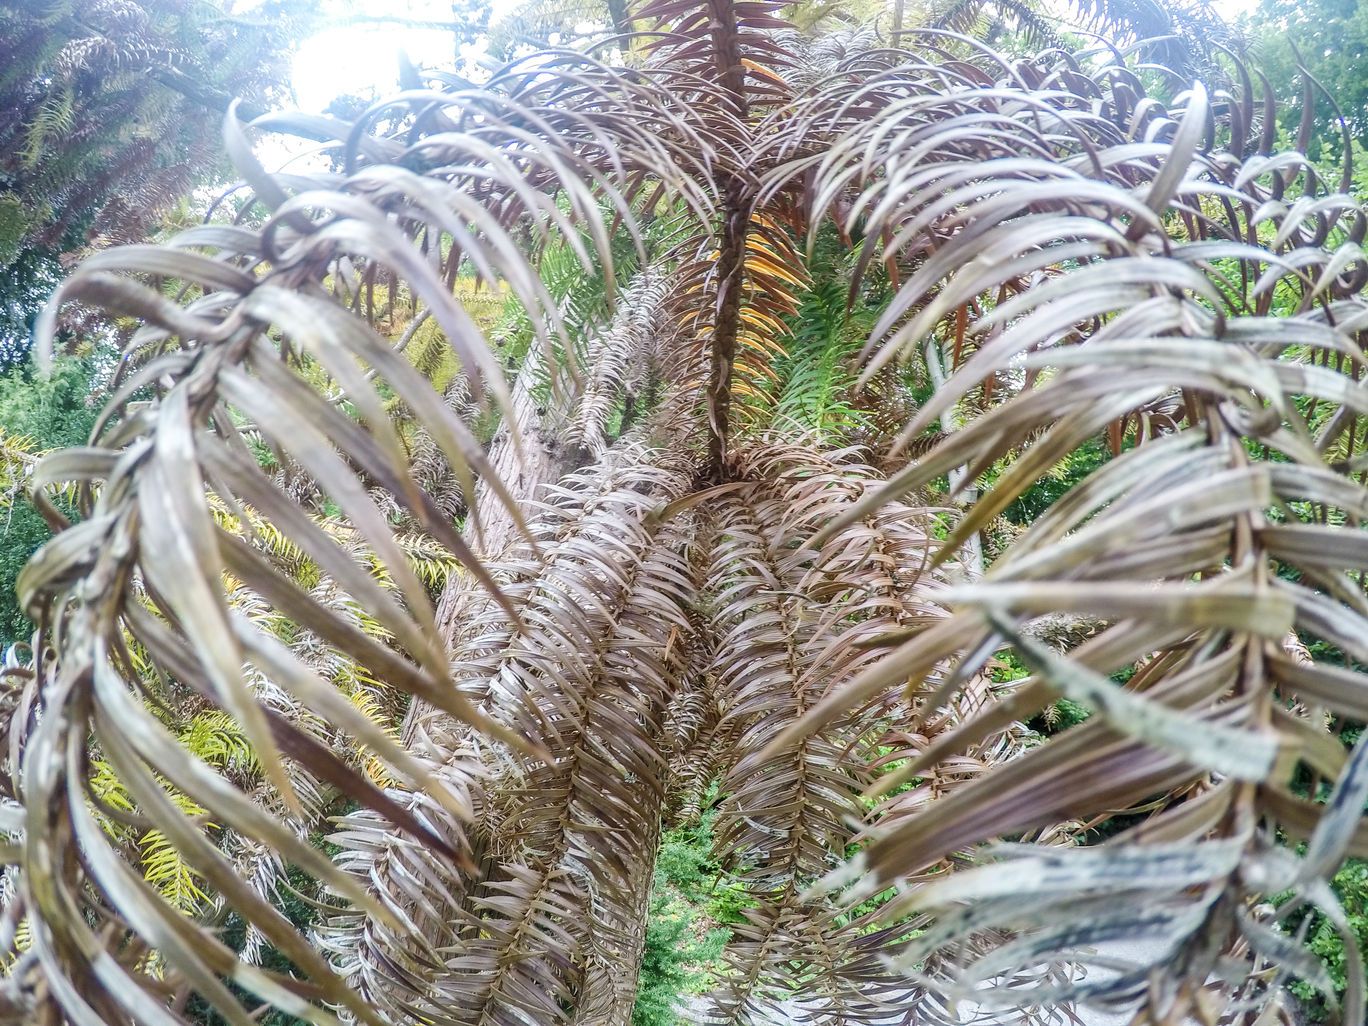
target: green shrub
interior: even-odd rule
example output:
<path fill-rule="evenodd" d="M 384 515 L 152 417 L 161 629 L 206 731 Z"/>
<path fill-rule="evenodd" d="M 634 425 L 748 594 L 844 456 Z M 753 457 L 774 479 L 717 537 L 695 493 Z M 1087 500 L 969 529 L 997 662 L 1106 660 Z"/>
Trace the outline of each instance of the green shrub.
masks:
<path fill-rule="evenodd" d="M 86 444 L 97 413 L 90 400 L 92 369 L 88 359 L 59 360 L 48 375 L 41 374 L 30 363 L 0 375 L 0 429 L 5 435 L 28 440 L 34 452 Z M 46 523 L 23 494 L 0 495 L 0 640 L 5 646 L 14 641 L 27 639 L 34 626 L 20 608 L 15 590 L 18 574 L 34 551 L 51 536 Z M 16 476 L 12 467 L 6 477 Z"/>
<path fill-rule="evenodd" d="M 709 967 L 720 955 L 731 932 L 725 928 L 701 929 L 699 912 L 664 888 L 659 877 L 652 901 L 638 983 L 638 992 L 632 1013 L 632 1026 L 672 1026 L 679 1021 L 676 1009 L 681 995 L 695 990 L 710 979 Z"/>
<path fill-rule="evenodd" d="M 741 921 L 741 909 L 751 903 L 738 888 L 722 875 L 711 856 L 713 811 L 709 809 L 698 823 L 665 832 L 657 859 L 653 892 L 638 985 L 638 993 L 632 1014 L 632 1026 L 672 1026 L 679 1021 L 676 1010 L 680 996 L 705 990 L 711 983 L 730 933 L 724 923 Z"/>
<path fill-rule="evenodd" d="M 1332 886 L 1343 907 L 1360 949 L 1368 958 L 1368 862 L 1351 857 L 1335 876 Z M 1346 985 L 1345 967 L 1346 955 L 1344 943 L 1339 933 L 1323 914 L 1314 911 L 1306 937 L 1306 944 L 1325 966 L 1339 994 L 1343 995 Z M 1290 989 L 1300 999 L 1308 1019 L 1314 1022 L 1325 1021 L 1329 1011 L 1324 997 L 1308 984 L 1298 981 L 1291 984 Z"/>

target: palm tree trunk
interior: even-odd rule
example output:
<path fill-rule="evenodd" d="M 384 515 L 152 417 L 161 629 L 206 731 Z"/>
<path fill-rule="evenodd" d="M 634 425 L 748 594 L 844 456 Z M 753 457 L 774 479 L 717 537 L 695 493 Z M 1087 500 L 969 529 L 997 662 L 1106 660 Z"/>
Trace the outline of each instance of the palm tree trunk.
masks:
<path fill-rule="evenodd" d="M 745 273 L 746 244 L 751 202 L 746 185 L 739 177 L 730 176 L 725 185 L 721 242 L 716 266 L 717 286 L 714 321 L 712 326 L 710 368 L 707 397 L 709 430 L 708 475 L 719 481 L 725 477 L 726 447 L 729 429 L 732 374 L 740 325 Z"/>
<path fill-rule="evenodd" d="M 619 34 L 624 34 L 630 31 L 632 19 L 627 3 L 623 0 L 607 0 L 607 8 L 614 31 Z"/>

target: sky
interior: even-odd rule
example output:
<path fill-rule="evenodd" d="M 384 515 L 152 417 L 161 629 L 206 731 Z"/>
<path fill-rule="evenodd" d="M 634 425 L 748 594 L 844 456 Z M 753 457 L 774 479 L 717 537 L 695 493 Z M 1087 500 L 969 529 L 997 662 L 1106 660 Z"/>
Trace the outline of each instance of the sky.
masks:
<path fill-rule="evenodd" d="M 399 55 L 402 50 L 414 65 L 448 67 L 453 65 L 453 37 L 443 32 L 386 24 L 366 23 L 333 27 L 303 41 L 294 57 L 291 80 L 297 110 L 320 114 L 336 96 L 346 93 L 383 96 L 398 90 Z M 423 21 L 448 21 L 451 16 L 451 0 L 317 0 L 322 13 L 341 20 L 353 15 L 392 16 Z M 271 170 L 307 168 L 317 161 L 315 144 L 294 136 L 273 134 L 257 141 L 257 157 Z M 519 0 L 493 0 L 491 7 L 495 19 L 516 7 Z M 236 0 L 231 7 L 240 12 L 256 7 L 262 0 Z"/>
<path fill-rule="evenodd" d="M 293 85 L 299 110 L 319 113 L 335 95 L 345 92 L 367 94 L 373 90 L 381 95 L 397 89 L 398 54 L 402 48 L 415 65 L 450 66 L 453 57 L 451 37 L 441 32 L 374 23 L 329 29 L 303 42 L 294 60 Z M 357 14 L 402 16 L 422 20 L 442 21 L 450 18 L 451 0 L 319 0 L 323 12 L 340 17 Z M 1223 16 L 1232 17 L 1255 6 L 1258 0 L 1213 0 L 1213 5 Z M 516 7 L 519 0 L 492 0 L 494 21 Z M 239 0 L 234 7 L 247 10 L 261 0 Z"/>
<path fill-rule="evenodd" d="M 382 95 L 397 89 L 398 59 L 401 49 L 415 66 L 452 66 L 454 54 L 451 36 L 435 30 L 408 28 L 398 24 L 366 23 L 357 25 L 340 25 L 305 40 L 295 55 L 292 82 L 298 109 L 312 113 L 321 112 L 335 96 L 343 93 L 366 94 L 375 91 Z M 441 22 L 451 19 L 451 0 L 319 0 L 318 6 L 325 15 L 340 19 L 361 15 Z M 520 0 L 492 0 L 490 5 L 494 21 L 515 8 Z M 262 0 L 229 0 L 233 9 L 240 12 L 256 7 Z"/>
<path fill-rule="evenodd" d="M 382 94 L 397 89 L 398 54 L 402 48 L 416 66 L 449 65 L 454 61 L 452 37 L 437 31 L 408 29 L 395 25 L 369 24 L 329 29 L 303 42 L 294 60 L 293 85 L 300 109 L 318 113 L 340 92 L 366 93 L 373 88 Z M 395 15 L 433 21 L 450 20 L 451 0 L 410 0 L 406 3 L 383 0 L 334 0 L 320 4 L 326 12 L 341 14 Z M 509 9 L 512 3 L 495 4 Z"/>

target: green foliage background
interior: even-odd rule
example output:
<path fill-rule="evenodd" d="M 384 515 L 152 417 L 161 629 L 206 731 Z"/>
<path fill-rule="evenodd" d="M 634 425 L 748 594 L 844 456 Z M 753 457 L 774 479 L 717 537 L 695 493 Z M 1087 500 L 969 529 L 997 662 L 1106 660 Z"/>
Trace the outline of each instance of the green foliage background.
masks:
<path fill-rule="evenodd" d="M 34 452 L 85 444 L 96 419 L 96 409 L 91 395 L 92 363 L 88 358 L 68 358 L 57 362 L 50 373 L 43 374 L 30 362 L 0 376 L 0 428 L 6 436 L 26 440 Z M 4 476 L 12 480 L 9 493 L 0 497 L 0 639 L 6 645 L 27 638 L 34 626 L 20 608 L 14 588 L 19 572 L 32 554 L 50 535 L 47 525 L 22 492 L 22 480 L 14 480 L 16 467 Z"/>
<path fill-rule="evenodd" d="M 713 974 L 730 933 L 725 924 L 739 921 L 745 898 L 740 890 L 731 886 L 711 858 L 713 811 L 708 811 L 697 824 L 666 831 L 658 854 L 646 938 L 638 982 L 638 993 L 632 1014 L 632 1026 L 672 1026 L 680 1021 L 677 1011 L 681 996 L 705 991 L 712 982 Z"/>

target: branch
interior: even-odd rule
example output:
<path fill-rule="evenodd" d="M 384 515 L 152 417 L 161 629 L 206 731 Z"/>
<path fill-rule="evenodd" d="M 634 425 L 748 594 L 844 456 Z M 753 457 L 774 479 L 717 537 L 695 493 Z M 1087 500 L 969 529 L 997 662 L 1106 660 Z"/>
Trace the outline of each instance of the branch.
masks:
<path fill-rule="evenodd" d="M 227 112 L 234 98 L 224 91 L 218 90 L 176 68 L 168 66 L 154 66 L 147 69 L 147 75 L 191 102 L 220 114 Z M 240 120 L 251 121 L 268 113 L 265 109 L 242 100 L 237 107 Z"/>
<path fill-rule="evenodd" d="M 426 20 L 394 15 L 370 15 L 359 14 L 329 19 L 329 27 L 343 27 L 366 24 L 391 24 L 414 29 L 450 32 L 455 34 L 467 32 L 471 27 L 467 24 L 452 20 Z"/>

